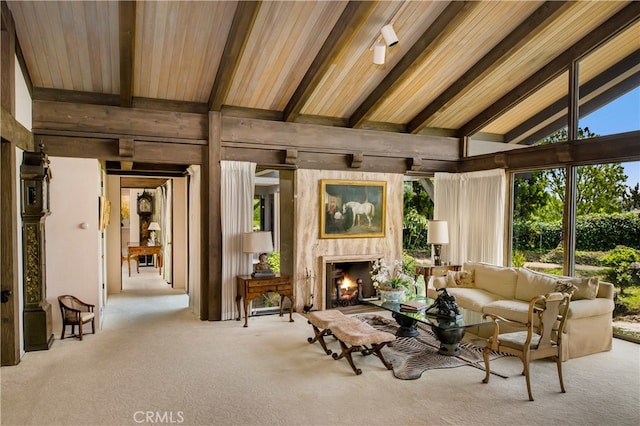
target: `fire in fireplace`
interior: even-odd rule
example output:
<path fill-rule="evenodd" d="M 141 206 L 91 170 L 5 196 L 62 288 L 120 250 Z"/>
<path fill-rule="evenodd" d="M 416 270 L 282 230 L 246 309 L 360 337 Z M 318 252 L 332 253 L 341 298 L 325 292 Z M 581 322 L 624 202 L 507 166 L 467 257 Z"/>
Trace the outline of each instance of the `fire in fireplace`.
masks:
<path fill-rule="evenodd" d="M 375 290 L 373 287 L 370 276 L 370 261 L 356 261 L 352 262 L 335 262 L 326 264 L 326 308 L 333 308 L 358 304 L 360 298 L 367 298 L 375 295 Z"/>

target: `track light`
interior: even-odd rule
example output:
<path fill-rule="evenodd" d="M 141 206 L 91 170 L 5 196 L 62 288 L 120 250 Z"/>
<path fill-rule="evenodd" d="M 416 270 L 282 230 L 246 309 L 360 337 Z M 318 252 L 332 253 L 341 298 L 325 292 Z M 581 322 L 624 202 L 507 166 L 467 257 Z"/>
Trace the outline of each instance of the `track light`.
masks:
<path fill-rule="evenodd" d="M 382 35 L 388 47 L 391 47 L 398 43 L 398 39 L 392 24 L 388 24 L 384 26 L 383 26 L 381 30 Z"/>
<path fill-rule="evenodd" d="M 377 43 L 374 45 L 373 54 L 373 63 L 377 65 L 382 65 L 385 63 L 385 59 L 386 47 L 383 43 L 379 42 L 375 42 Z"/>

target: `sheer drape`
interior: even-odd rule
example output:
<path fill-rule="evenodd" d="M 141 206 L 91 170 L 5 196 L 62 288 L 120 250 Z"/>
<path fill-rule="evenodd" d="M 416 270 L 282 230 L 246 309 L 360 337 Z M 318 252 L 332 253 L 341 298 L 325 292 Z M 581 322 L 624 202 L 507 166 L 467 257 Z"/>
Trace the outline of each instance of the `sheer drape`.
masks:
<path fill-rule="evenodd" d="M 443 246 L 443 260 L 457 264 L 461 264 L 466 261 L 478 261 L 499 265 L 503 265 L 503 237 L 504 239 L 506 177 L 502 169 L 486 171 L 454 174 L 442 173 L 435 173 L 434 204 L 434 219 L 447 220 L 449 224 L 450 244 Z"/>
<path fill-rule="evenodd" d="M 200 217 L 201 183 L 201 171 L 200 166 L 196 165 L 188 168 L 189 177 L 188 190 L 188 277 L 189 309 L 200 318 L 201 255 L 201 221 Z"/>
<path fill-rule="evenodd" d="M 235 302 L 236 290 L 236 275 L 251 273 L 251 257 L 242 252 L 241 241 L 242 233 L 252 231 L 254 189 L 255 185 L 255 163 L 228 161 L 221 161 L 221 202 L 222 248 L 223 252 L 222 261 L 222 307 L 221 314 L 222 320 L 234 319 L 237 315 Z"/>

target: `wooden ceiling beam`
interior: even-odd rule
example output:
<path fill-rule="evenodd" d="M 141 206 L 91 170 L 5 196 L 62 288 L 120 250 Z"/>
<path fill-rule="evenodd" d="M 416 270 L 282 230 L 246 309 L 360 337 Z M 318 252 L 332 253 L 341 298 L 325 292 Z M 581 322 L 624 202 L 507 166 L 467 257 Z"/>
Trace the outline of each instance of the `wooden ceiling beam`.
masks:
<path fill-rule="evenodd" d="M 133 96 L 133 77 L 135 46 L 136 3 L 135 1 L 120 1 L 118 5 L 119 7 L 119 40 L 120 62 L 120 106 L 125 107 L 131 107 Z"/>
<path fill-rule="evenodd" d="M 548 1 L 535 11 L 520 25 L 507 36 L 432 102 L 412 119 L 407 126 L 407 133 L 418 133 L 424 128 L 429 119 L 446 109 L 470 90 L 479 81 L 494 71 L 511 57 L 518 50 L 545 29 L 545 27 L 572 6 L 572 2 Z"/>
<path fill-rule="evenodd" d="M 255 1 L 240 1 L 237 6 L 233 20 L 216 75 L 208 103 L 210 111 L 220 111 L 222 106 L 225 101 L 230 89 L 256 18 L 259 11 L 261 2 Z"/>
<path fill-rule="evenodd" d="M 577 165 L 600 164 L 618 162 L 636 161 L 640 160 L 640 131 L 635 131 L 619 134 L 572 141 L 541 145 L 492 154 L 481 155 L 466 158 L 460 161 L 459 172 L 466 172 L 492 169 L 498 167 L 511 171 L 544 169 L 562 167 L 569 165 Z"/>
<path fill-rule="evenodd" d="M 431 54 L 442 40 L 451 32 L 455 30 L 458 22 L 464 19 L 479 3 L 464 1 L 452 1 L 445 9 L 386 76 L 349 118 L 349 126 L 353 128 L 360 128 L 367 120 L 379 105 L 383 103 L 386 98 L 403 80 L 422 59 Z"/>
<path fill-rule="evenodd" d="M 128 175 L 120 178 L 120 187 L 130 189 L 155 189 L 165 184 L 167 180 L 166 178 L 158 178 L 136 177 L 132 177 Z M 113 170 L 107 169 L 107 174 L 119 174 L 117 170 Z M 114 171 L 116 173 L 110 173 L 110 171 Z"/>
<path fill-rule="evenodd" d="M 122 162 L 114 161 L 105 161 L 105 169 L 108 174 L 132 176 L 161 177 L 177 177 L 184 176 L 189 166 L 188 164 L 156 164 L 141 162 L 132 163 L 133 167 L 129 170 L 124 170 L 121 166 Z M 144 186 L 136 186 L 139 187 L 151 187 L 151 185 L 146 185 Z"/>
<path fill-rule="evenodd" d="M 375 2 L 365 1 L 350 1 L 347 5 L 309 68 L 285 108 L 283 115 L 283 120 L 289 122 L 295 121 L 300 112 L 328 71 L 332 63 L 334 63 L 353 38 L 359 28 L 363 25 L 375 6 Z"/>
<path fill-rule="evenodd" d="M 0 137 L 4 140 L 8 141 L 14 144 L 19 148 L 25 151 L 35 151 L 34 137 L 33 134 L 14 118 L 9 111 L 8 112 L 3 106 L 0 110 Z"/>
<path fill-rule="evenodd" d="M 593 99 L 580 105 L 580 118 L 585 116 L 610 102 L 639 85 L 639 75 L 638 70 L 640 62 L 640 48 L 634 52 L 587 82 L 580 87 L 580 98 L 587 98 L 606 88 L 603 93 L 599 94 Z M 567 104 L 566 98 L 562 98 L 506 133 L 504 139 L 505 143 L 519 143 L 529 145 L 566 126 L 567 122 L 566 112 Z M 612 77 L 621 76 L 635 68 L 635 72 L 609 88 L 605 87 L 611 84 Z M 552 119 L 561 114 L 559 119 L 530 135 L 531 130 L 537 128 L 540 124 Z"/>
<path fill-rule="evenodd" d="M 32 101 L 47 101 L 71 103 L 86 104 L 112 106 L 120 106 L 120 95 L 102 93 L 55 89 L 38 87 L 33 88 Z"/>
<path fill-rule="evenodd" d="M 517 105 L 546 84 L 567 70 L 571 62 L 579 60 L 627 29 L 640 19 L 640 2 L 632 2 L 617 13 L 595 30 L 591 32 L 515 88 L 469 121 L 459 129 L 458 137 L 470 136 L 480 131 L 503 114 Z"/>

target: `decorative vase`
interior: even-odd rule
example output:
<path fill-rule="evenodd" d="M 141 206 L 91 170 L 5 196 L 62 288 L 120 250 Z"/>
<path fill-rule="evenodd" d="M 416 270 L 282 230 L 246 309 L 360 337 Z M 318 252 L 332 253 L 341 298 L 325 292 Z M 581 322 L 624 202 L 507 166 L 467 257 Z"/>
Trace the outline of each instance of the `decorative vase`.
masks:
<path fill-rule="evenodd" d="M 380 294 L 382 298 L 385 302 L 393 302 L 397 303 L 403 301 L 404 299 L 405 294 L 405 290 L 403 289 L 395 289 L 391 290 L 380 290 Z"/>

